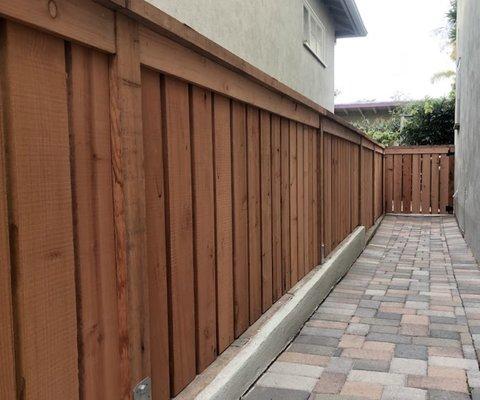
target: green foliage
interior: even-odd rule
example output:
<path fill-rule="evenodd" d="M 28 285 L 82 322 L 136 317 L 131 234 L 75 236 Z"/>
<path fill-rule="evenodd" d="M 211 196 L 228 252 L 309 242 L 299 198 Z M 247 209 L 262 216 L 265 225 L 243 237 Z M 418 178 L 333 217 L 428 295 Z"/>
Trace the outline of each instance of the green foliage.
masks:
<path fill-rule="evenodd" d="M 457 35 L 457 0 L 450 0 L 450 8 L 448 12 L 447 11 L 448 31 L 448 37 L 450 41 L 452 44 L 456 43 Z"/>
<path fill-rule="evenodd" d="M 374 120 L 364 119 L 361 121 L 353 123 L 357 128 L 363 131 L 370 137 L 382 144 L 386 146 L 391 146 L 397 143 L 399 139 L 400 125 L 400 116 L 397 112 L 393 112 L 389 119 L 385 120 L 377 119 Z"/>
<path fill-rule="evenodd" d="M 451 96 L 447 98 L 429 99 L 420 102 L 416 102 L 404 108 L 402 112 L 405 116 L 405 122 L 403 127 L 400 132 L 400 143 L 406 145 L 431 145 L 454 144 L 455 99 Z"/>
<path fill-rule="evenodd" d="M 353 123 L 356 127 L 363 131 L 370 137 L 386 146 L 399 145 L 433 145 L 454 144 L 455 98 L 453 94 L 448 97 L 433 99 L 428 98 L 422 101 L 414 102 L 391 113 L 390 118 L 386 120 L 376 119 L 372 120 L 366 119 Z"/>

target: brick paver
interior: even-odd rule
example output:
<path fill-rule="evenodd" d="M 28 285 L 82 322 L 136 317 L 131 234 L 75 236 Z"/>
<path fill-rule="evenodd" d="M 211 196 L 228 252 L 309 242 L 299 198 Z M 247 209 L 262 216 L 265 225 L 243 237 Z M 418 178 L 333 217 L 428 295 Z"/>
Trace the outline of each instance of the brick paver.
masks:
<path fill-rule="evenodd" d="M 375 236 L 345 278 L 339 283 L 306 324 L 292 343 L 244 397 L 248 400 L 299 399 L 312 400 L 360 400 L 364 399 L 397 400 L 480 399 L 480 375 L 477 358 L 480 348 L 480 270 L 460 233 L 454 217 L 408 217 L 386 216 Z"/>

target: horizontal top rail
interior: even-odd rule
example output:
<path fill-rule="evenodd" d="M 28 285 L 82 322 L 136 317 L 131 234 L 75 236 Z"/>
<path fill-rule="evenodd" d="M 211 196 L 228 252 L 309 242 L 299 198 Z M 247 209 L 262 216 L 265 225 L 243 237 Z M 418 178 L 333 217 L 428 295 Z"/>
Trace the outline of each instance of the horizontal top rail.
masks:
<path fill-rule="evenodd" d="M 437 145 L 433 146 L 394 146 L 385 148 L 385 154 L 442 154 L 452 152 L 454 151 L 454 145 Z"/>
<path fill-rule="evenodd" d="M 144 0 L 133 0 L 126 2 L 122 0 L 94 0 L 94 1 L 112 9 L 117 10 L 137 20 L 150 29 L 220 64 L 229 69 L 246 76 L 263 86 L 295 101 L 317 112 L 322 116 L 331 120 L 354 132 L 366 140 L 383 149 L 385 147 L 354 126 L 313 101 L 237 56 L 161 10 Z"/>

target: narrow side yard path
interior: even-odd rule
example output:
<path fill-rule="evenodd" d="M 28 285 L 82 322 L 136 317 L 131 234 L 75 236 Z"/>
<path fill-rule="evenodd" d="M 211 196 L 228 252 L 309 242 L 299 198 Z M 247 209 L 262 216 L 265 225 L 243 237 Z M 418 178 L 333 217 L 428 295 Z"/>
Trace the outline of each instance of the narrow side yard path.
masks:
<path fill-rule="evenodd" d="M 386 216 L 373 239 L 347 275 L 336 287 L 307 323 L 292 343 L 243 398 L 247 400 L 270 399 L 347 400 L 361 399 L 390 400 L 415 400 L 480 399 L 480 378 L 475 343 L 480 347 L 480 271 L 457 226 L 454 217 L 406 217 Z"/>

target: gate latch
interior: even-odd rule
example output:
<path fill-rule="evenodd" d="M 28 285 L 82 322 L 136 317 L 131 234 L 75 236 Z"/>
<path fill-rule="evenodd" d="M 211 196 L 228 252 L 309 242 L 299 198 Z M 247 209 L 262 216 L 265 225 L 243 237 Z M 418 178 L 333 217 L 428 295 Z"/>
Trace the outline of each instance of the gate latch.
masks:
<path fill-rule="evenodd" d="M 133 399 L 136 400 L 151 400 L 151 377 L 147 377 L 144 379 L 136 385 L 133 391 Z"/>

